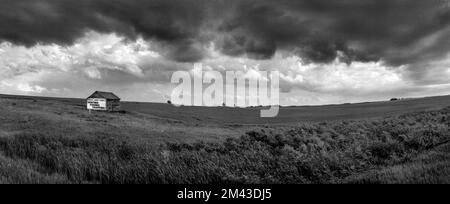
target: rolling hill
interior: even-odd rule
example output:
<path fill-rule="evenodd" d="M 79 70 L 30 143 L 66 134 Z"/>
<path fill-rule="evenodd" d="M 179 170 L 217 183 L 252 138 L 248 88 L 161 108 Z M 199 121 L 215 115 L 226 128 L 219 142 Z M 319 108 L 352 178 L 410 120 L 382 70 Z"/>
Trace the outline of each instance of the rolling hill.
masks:
<path fill-rule="evenodd" d="M 450 160 L 449 156 L 450 136 L 450 96 L 433 97 L 384 102 L 317 106 L 282 107 L 277 118 L 258 118 L 260 108 L 190 107 L 176 107 L 166 104 L 122 102 L 123 111 L 114 113 L 86 111 L 85 100 L 79 99 L 0 95 L 0 183 L 227 183 L 446 183 L 450 183 Z"/>
<path fill-rule="evenodd" d="M 176 107 L 168 104 L 156 103 L 128 102 L 122 102 L 122 108 L 129 113 L 136 113 L 145 115 L 151 117 L 176 121 L 192 124 L 200 123 L 205 124 L 240 125 L 278 124 L 294 124 L 300 122 L 315 122 L 339 120 L 356 120 L 366 118 L 371 118 L 382 117 L 410 112 L 418 111 L 437 110 L 445 107 L 450 106 L 450 95 L 421 98 L 415 98 L 396 101 L 369 102 L 363 103 L 334 105 L 312 106 L 299 106 L 281 107 L 280 111 L 278 116 L 273 118 L 259 118 L 260 108 L 241 108 L 219 107 Z M 58 98 L 4 95 L 0 95 L 0 99 L 5 99 L 23 101 L 36 100 L 44 102 L 67 106 L 68 109 L 73 108 L 78 109 L 85 106 L 85 99 Z"/>

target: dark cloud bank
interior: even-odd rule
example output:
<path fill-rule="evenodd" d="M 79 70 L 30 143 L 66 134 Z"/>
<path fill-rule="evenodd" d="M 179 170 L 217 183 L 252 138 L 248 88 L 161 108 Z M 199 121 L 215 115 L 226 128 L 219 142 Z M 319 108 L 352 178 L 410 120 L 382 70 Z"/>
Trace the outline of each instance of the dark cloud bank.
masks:
<path fill-rule="evenodd" d="M 450 9 L 446 6 L 447 2 L 440 0 L 315 0 L 242 0 L 238 1 L 220 0 L 0 0 L 0 36 L 2 40 L 29 46 L 39 43 L 71 44 L 88 30 L 94 30 L 100 32 L 114 32 L 132 39 L 141 36 L 158 42 L 167 57 L 177 61 L 196 61 L 205 57 L 204 46 L 214 41 L 218 50 L 227 55 L 234 56 L 246 55 L 251 58 L 264 59 L 272 57 L 277 49 L 296 54 L 311 62 L 327 63 L 339 57 L 347 62 L 358 61 L 371 61 L 382 59 L 391 65 L 409 64 L 440 58 L 450 50 L 448 26 L 450 22 Z M 444 32 L 428 42 L 425 49 L 415 46 L 420 41 L 439 32 Z"/>

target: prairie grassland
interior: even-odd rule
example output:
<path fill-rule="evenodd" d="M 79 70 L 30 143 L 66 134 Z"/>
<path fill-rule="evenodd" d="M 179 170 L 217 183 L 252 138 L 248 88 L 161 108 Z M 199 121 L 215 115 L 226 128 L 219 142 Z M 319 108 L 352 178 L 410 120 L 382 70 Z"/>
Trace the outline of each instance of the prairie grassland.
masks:
<path fill-rule="evenodd" d="M 71 101 L 31 99 L 0 98 L 0 183 L 180 183 L 184 184 L 197 183 L 450 183 L 450 108 L 433 108 L 438 110 L 429 110 L 431 106 L 425 106 L 427 111 L 417 111 L 388 116 L 354 120 L 337 120 L 318 122 L 302 122 L 292 125 L 230 126 L 224 123 L 202 122 L 207 116 L 199 117 L 200 122 L 183 120 L 190 114 L 182 113 L 179 119 L 153 114 L 130 111 L 119 113 L 94 113 L 90 115 L 85 111 L 82 103 Z M 398 112 L 391 107 L 390 112 Z"/>
<path fill-rule="evenodd" d="M 11 136 L 17 135 L 21 133 L 37 133 L 45 135 L 52 135 L 56 134 L 68 137 L 106 137 L 117 138 L 129 141 L 133 143 L 156 145 L 167 142 L 184 142 L 207 141 L 214 141 L 223 140 L 228 137 L 237 137 L 246 132 L 245 128 L 232 128 L 211 124 L 204 125 L 200 123 L 193 124 L 188 122 L 170 118 L 162 118 L 151 115 L 125 111 L 116 113 L 96 112 L 89 113 L 86 109 L 84 100 L 62 100 L 44 99 L 0 98 L 0 137 Z"/>

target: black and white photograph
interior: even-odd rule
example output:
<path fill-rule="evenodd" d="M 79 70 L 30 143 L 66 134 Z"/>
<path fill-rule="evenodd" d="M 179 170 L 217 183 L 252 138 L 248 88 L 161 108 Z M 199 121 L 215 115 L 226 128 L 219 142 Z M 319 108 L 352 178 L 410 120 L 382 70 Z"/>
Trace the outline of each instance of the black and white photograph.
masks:
<path fill-rule="evenodd" d="M 216 199 L 240 199 L 269 200 L 278 194 L 266 185 L 287 184 L 450 184 L 450 0 L 0 0 L 0 184 L 123 184 L 236 185 L 240 188 L 228 188 L 215 191 L 197 191 L 186 186 L 170 193 L 176 199 L 199 199 L 205 201 Z"/>

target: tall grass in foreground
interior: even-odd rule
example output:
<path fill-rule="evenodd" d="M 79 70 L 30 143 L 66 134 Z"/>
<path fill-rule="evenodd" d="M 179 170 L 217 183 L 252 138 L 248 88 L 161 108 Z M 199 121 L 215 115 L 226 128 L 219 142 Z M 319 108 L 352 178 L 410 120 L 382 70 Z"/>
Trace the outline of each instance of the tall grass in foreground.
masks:
<path fill-rule="evenodd" d="M 28 175 L 35 175 L 24 180 L 18 174 L 10 178 L 4 167 L 0 166 L 0 178 L 11 183 L 67 182 L 72 183 L 242 183 L 336 183 L 347 182 L 346 178 L 370 171 L 407 164 L 423 153 L 445 144 L 450 140 L 450 108 L 442 110 L 407 114 L 390 118 L 359 121 L 346 121 L 306 124 L 300 124 L 294 128 L 266 128 L 248 133 L 240 138 L 227 140 L 223 143 L 168 144 L 155 148 L 133 144 L 106 136 L 71 138 L 56 134 L 26 133 L 12 137 L 0 138 L 0 154 L 7 156 L 6 160 L 20 161 L 21 173 Z M 433 177 L 440 178 L 449 170 L 447 156 L 443 168 L 427 172 L 425 181 L 433 181 Z M 360 179 L 351 182 L 383 182 L 384 176 L 376 179 Z M 390 171 L 409 171 L 403 166 Z M 397 182 L 409 182 L 390 177 Z M 450 179 L 445 174 L 444 179 Z M 448 155 L 450 151 L 442 154 Z"/>

